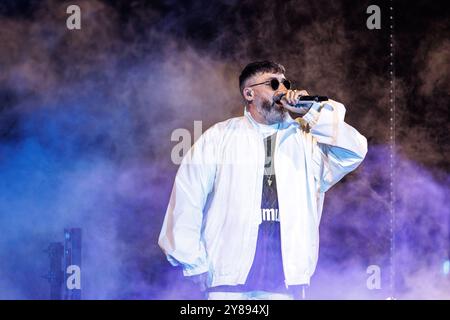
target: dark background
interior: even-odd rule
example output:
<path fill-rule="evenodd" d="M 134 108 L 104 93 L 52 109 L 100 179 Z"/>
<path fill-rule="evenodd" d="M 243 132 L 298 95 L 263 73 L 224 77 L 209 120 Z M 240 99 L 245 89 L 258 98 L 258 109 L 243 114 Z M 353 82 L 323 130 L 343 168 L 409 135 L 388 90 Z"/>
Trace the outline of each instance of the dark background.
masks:
<path fill-rule="evenodd" d="M 4 1 L 0 2 L 0 228 L 0 299 L 47 299 L 50 287 L 41 276 L 48 271 L 48 258 L 42 251 L 51 241 L 61 241 L 64 227 L 82 227 L 83 234 L 82 291 L 85 299 L 168 299 L 203 298 L 196 288 L 183 278 L 179 269 L 171 267 L 157 246 L 157 239 L 177 167 L 171 160 L 171 150 L 177 142 L 170 139 L 176 128 L 185 128 L 192 133 L 194 120 L 201 121 L 203 130 L 215 123 L 242 114 L 237 78 L 244 65 L 254 60 L 271 59 L 283 64 L 296 86 L 312 93 L 325 94 L 347 105 L 346 121 L 368 138 L 369 152 L 363 164 L 327 193 L 321 227 L 321 249 L 317 272 L 312 279 L 308 297 L 318 299 L 384 299 L 393 295 L 398 298 L 449 298 L 448 275 L 444 270 L 449 248 L 449 211 L 445 201 L 449 190 L 448 160 L 449 20 L 444 1 L 233 1 L 96 1 Z M 366 28 L 367 8 L 371 3 L 381 7 L 381 31 Z M 68 30 L 66 9 L 72 3 L 81 7 L 81 30 Z M 378 290 L 367 290 L 368 265 L 381 267 L 382 287 Z M 391 140 L 390 119 L 393 115 L 395 119 L 395 167 L 390 168 Z M 390 102 L 391 81 L 395 79 L 395 110 Z M 391 202 L 391 179 L 396 201 Z M 391 42 L 395 55 L 391 67 Z"/>

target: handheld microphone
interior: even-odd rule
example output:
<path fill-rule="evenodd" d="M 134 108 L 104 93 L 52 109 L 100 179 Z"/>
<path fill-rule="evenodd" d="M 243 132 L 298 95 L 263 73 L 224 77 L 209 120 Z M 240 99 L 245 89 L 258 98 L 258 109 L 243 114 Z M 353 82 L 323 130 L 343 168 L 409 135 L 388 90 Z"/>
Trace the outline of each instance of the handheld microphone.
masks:
<path fill-rule="evenodd" d="M 307 95 L 309 96 L 300 96 L 297 101 L 297 102 L 294 107 L 309 107 L 312 103 L 317 102 L 328 101 L 328 97 L 326 96 L 321 96 L 317 95 L 311 96 Z M 282 94 L 276 96 L 273 100 L 275 103 L 279 103 L 286 94 L 282 92 Z"/>
<path fill-rule="evenodd" d="M 317 102 L 328 101 L 328 97 L 327 96 L 323 96 L 316 95 L 312 96 L 300 96 L 298 100 L 301 101 L 313 101 Z"/>

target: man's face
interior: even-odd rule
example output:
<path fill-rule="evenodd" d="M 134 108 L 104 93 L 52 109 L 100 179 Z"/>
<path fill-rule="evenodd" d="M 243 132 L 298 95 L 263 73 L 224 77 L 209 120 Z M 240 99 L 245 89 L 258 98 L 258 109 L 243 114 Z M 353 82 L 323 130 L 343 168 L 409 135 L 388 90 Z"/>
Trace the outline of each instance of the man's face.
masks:
<path fill-rule="evenodd" d="M 284 93 L 288 90 L 283 83 L 285 78 L 284 74 L 266 73 L 258 73 L 247 81 L 246 86 L 253 90 L 253 100 L 252 102 L 258 113 L 265 119 L 268 124 L 274 124 L 283 121 L 287 112 L 281 105 L 273 102 L 274 96 Z M 271 79 L 278 79 L 279 83 L 278 89 L 274 90 L 271 85 Z M 258 84 L 260 85 L 253 85 Z"/>

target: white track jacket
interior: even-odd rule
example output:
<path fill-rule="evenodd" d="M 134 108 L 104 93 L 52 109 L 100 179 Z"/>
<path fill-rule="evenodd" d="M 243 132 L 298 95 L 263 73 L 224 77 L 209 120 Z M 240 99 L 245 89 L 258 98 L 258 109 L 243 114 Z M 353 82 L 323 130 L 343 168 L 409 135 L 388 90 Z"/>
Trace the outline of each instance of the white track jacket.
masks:
<path fill-rule="evenodd" d="M 215 124 L 200 137 L 184 158 L 178 170 L 159 239 L 159 244 L 172 265 L 182 265 L 185 277 L 208 272 L 208 286 L 244 284 L 253 262 L 257 242 L 258 228 L 261 218 L 260 209 L 265 157 L 263 139 L 250 114 L 246 110 L 243 116 L 234 118 Z M 345 175 L 359 166 L 367 152 L 367 140 L 354 128 L 344 122 L 345 108 L 341 103 L 330 100 L 321 104 L 315 103 L 308 113 L 296 121 L 288 116 L 276 138 L 274 160 L 279 205 L 283 267 L 286 285 L 308 284 L 316 266 L 319 246 L 319 226 L 325 192 Z"/>

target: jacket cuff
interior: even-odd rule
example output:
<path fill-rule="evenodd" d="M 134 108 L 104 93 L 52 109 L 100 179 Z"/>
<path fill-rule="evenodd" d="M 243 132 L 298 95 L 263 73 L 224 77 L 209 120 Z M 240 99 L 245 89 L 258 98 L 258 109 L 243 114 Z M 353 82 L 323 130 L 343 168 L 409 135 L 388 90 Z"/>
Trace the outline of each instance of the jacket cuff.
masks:
<path fill-rule="evenodd" d="M 183 266 L 183 275 L 186 276 L 193 276 L 201 274 L 209 271 L 209 269 L 207 265 L 199 265 L 197 266 Z"/>
<path fill-rule="evenodd" d="M 313 104 L 307 113 L 302 117 L 310 126 L 311 127 L 313 127 L 318 121 L 320 114 L 321 105 L 319 103 L 315 102 Z"/>
<path fill-rule="evenodd" d="M 166 255 L 167 259 L 173 266 L 182 266 L 184 276 L 192 276 L 210 271 L 206 263 L 200 262 L 196 264 L 188 264 L 182 263 L 170 255 Z M 204 259 L 200 259 L 198 260 L 203 260 L 204 262 Z"/>

